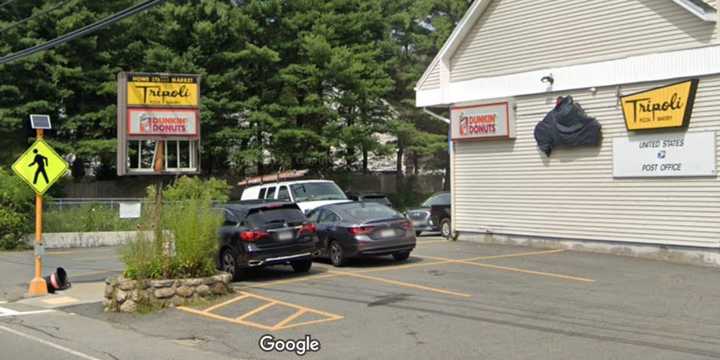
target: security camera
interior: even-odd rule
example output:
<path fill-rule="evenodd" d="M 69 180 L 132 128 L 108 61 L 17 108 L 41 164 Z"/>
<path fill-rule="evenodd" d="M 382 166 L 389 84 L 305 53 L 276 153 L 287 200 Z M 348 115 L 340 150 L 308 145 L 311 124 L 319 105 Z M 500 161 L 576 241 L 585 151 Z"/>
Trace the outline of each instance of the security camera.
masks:
<path fill-rule="evenodd" d="M 545 83 L 546 82 L 553 86 L 554 82 L 554 78 L 551 73 L 550 75 L 542 77 L 541 80 L 541 82 Z"/>

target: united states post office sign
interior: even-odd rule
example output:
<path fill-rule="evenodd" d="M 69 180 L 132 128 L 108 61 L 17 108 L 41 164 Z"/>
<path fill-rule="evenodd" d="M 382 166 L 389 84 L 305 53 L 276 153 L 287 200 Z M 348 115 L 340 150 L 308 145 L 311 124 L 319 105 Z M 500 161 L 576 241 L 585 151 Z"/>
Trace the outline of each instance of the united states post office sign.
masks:
<path fill-rule="evenodd" d="M 716 176 L 716 139 L 715 132 L 696 132 L 692 133 L 676 133 L 645 135 L 613 138 L 613 176 L 617 178 L 642 177 L 679 177 L 702 176 Z"/>
<path fill-rule="evenodd" d="M 687 127 L 691 117 L 699 80 L 694 79 L 627 95 L 621 97 L 622 108 L 626 124 L 627 130 L 632 131 L 655 129 Z"/>

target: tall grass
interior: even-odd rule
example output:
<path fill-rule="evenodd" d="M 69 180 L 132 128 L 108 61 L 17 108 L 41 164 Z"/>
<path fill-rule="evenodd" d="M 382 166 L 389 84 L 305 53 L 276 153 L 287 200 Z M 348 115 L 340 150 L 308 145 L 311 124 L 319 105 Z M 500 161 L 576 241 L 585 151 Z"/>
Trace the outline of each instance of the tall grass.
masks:
<path fill-rule="evenodd" d="M 161 215 L 162 232 L 151 231 L 154 225 L 151 219 L 140 228 L 147 231 L 139 231 L 137 237 L 124 247 L 122 253 L 122 258 L 126 265 L 125 277 L 136 279 L 179 278 L 199 277 L 210 276 L 216 272 L 215 258 L 218 244 L 217 232 L 222 222 L 222 216 L 217 210 L 212 208 L 210 199 L 193 199 L 176 202 L 162 206 Z M 160 238 L 156 239 L 154 235 L 160 233 Z M 155 210 L 149 207 L 150 215 Z"/>
<path fill-rule="evenodd" d="M 100 204 L 89 204 L 79 206 L 61 209 L 55 209 L 46 211 L 43 217 L 43 227 L 45 232 L 87 232 L 110 231 L 131 231 L 137 229 L 138 219 L 123 219 L 119 218 L 119 211 L 108 206 Z"/>

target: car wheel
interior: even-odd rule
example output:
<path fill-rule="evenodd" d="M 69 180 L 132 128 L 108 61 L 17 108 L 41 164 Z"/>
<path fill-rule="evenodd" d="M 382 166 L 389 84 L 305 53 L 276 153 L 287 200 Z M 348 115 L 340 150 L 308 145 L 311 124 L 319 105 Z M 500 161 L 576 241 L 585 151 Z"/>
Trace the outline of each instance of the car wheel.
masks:
<path fill-rule="evenodd" d="M 293 261 L 292 260 L 291 265 L 293 269 L 296 273 L 304 273 L 308 272 L 311 268 L 312 264 L 312 260 L 311 259 L 307 259 L 305 260 L 301 260 Z"/>
<path fill-rule="evenodd" d="M 416 237 L 421 235 L 422 231 L 417 231 L 415 232 L 416 236 Z"/>
<path fill-rule="evenodd" d="M 346 264 L 347 260 L 341 245 L 338 242 L 334 241 L 330 245 L 329 252 L 331 263 L 336 267 L 340 267 Z"/>
<path fill-rule="evenodd" d="M 410 255 L 410 252 L 399 252 L 401 253 L 396 253 L 392 254 L 393 258 L 397 261 L 404 261 L 408 259 Z"/>
<path fill-rule="evenodd" d="M 233 281 L 237 281 L 241 279 L 242 270 L 239 266 L 237 259 L 238 256 L 234 250 L 230 248 L 226 248 L 221 252 L 220 263 L 221 270 L 228 273 L 232 275 Z"/>
<path fill-rule="evenodd" d="M 451 237 L 452 233 L 451 224 L 450 219 L 446 218 L 442 220 L 441 219 L 440 228 L 441 236 L 448 239 Z"/>

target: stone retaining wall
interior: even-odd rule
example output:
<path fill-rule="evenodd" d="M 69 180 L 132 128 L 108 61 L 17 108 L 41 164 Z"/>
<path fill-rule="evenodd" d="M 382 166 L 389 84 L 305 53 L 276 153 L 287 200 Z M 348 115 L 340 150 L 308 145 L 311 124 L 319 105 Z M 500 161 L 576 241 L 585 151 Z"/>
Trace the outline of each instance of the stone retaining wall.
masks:
<path fill-rule="evenodd" d="M 124 312 L 136 312 L 138 304 L 147 304 L 154 307 L 165 307 L 180 306 L 199 299 L 223 295 L 233 292 L 230 286 L 231 274 L 222 273 L 211 277 L 184 279 L 152 280 L 145 280 L 139 281 L 126 279 L 121 276 L 106 279 L 105 298 L 103 302 L 105 311 Z"/>

